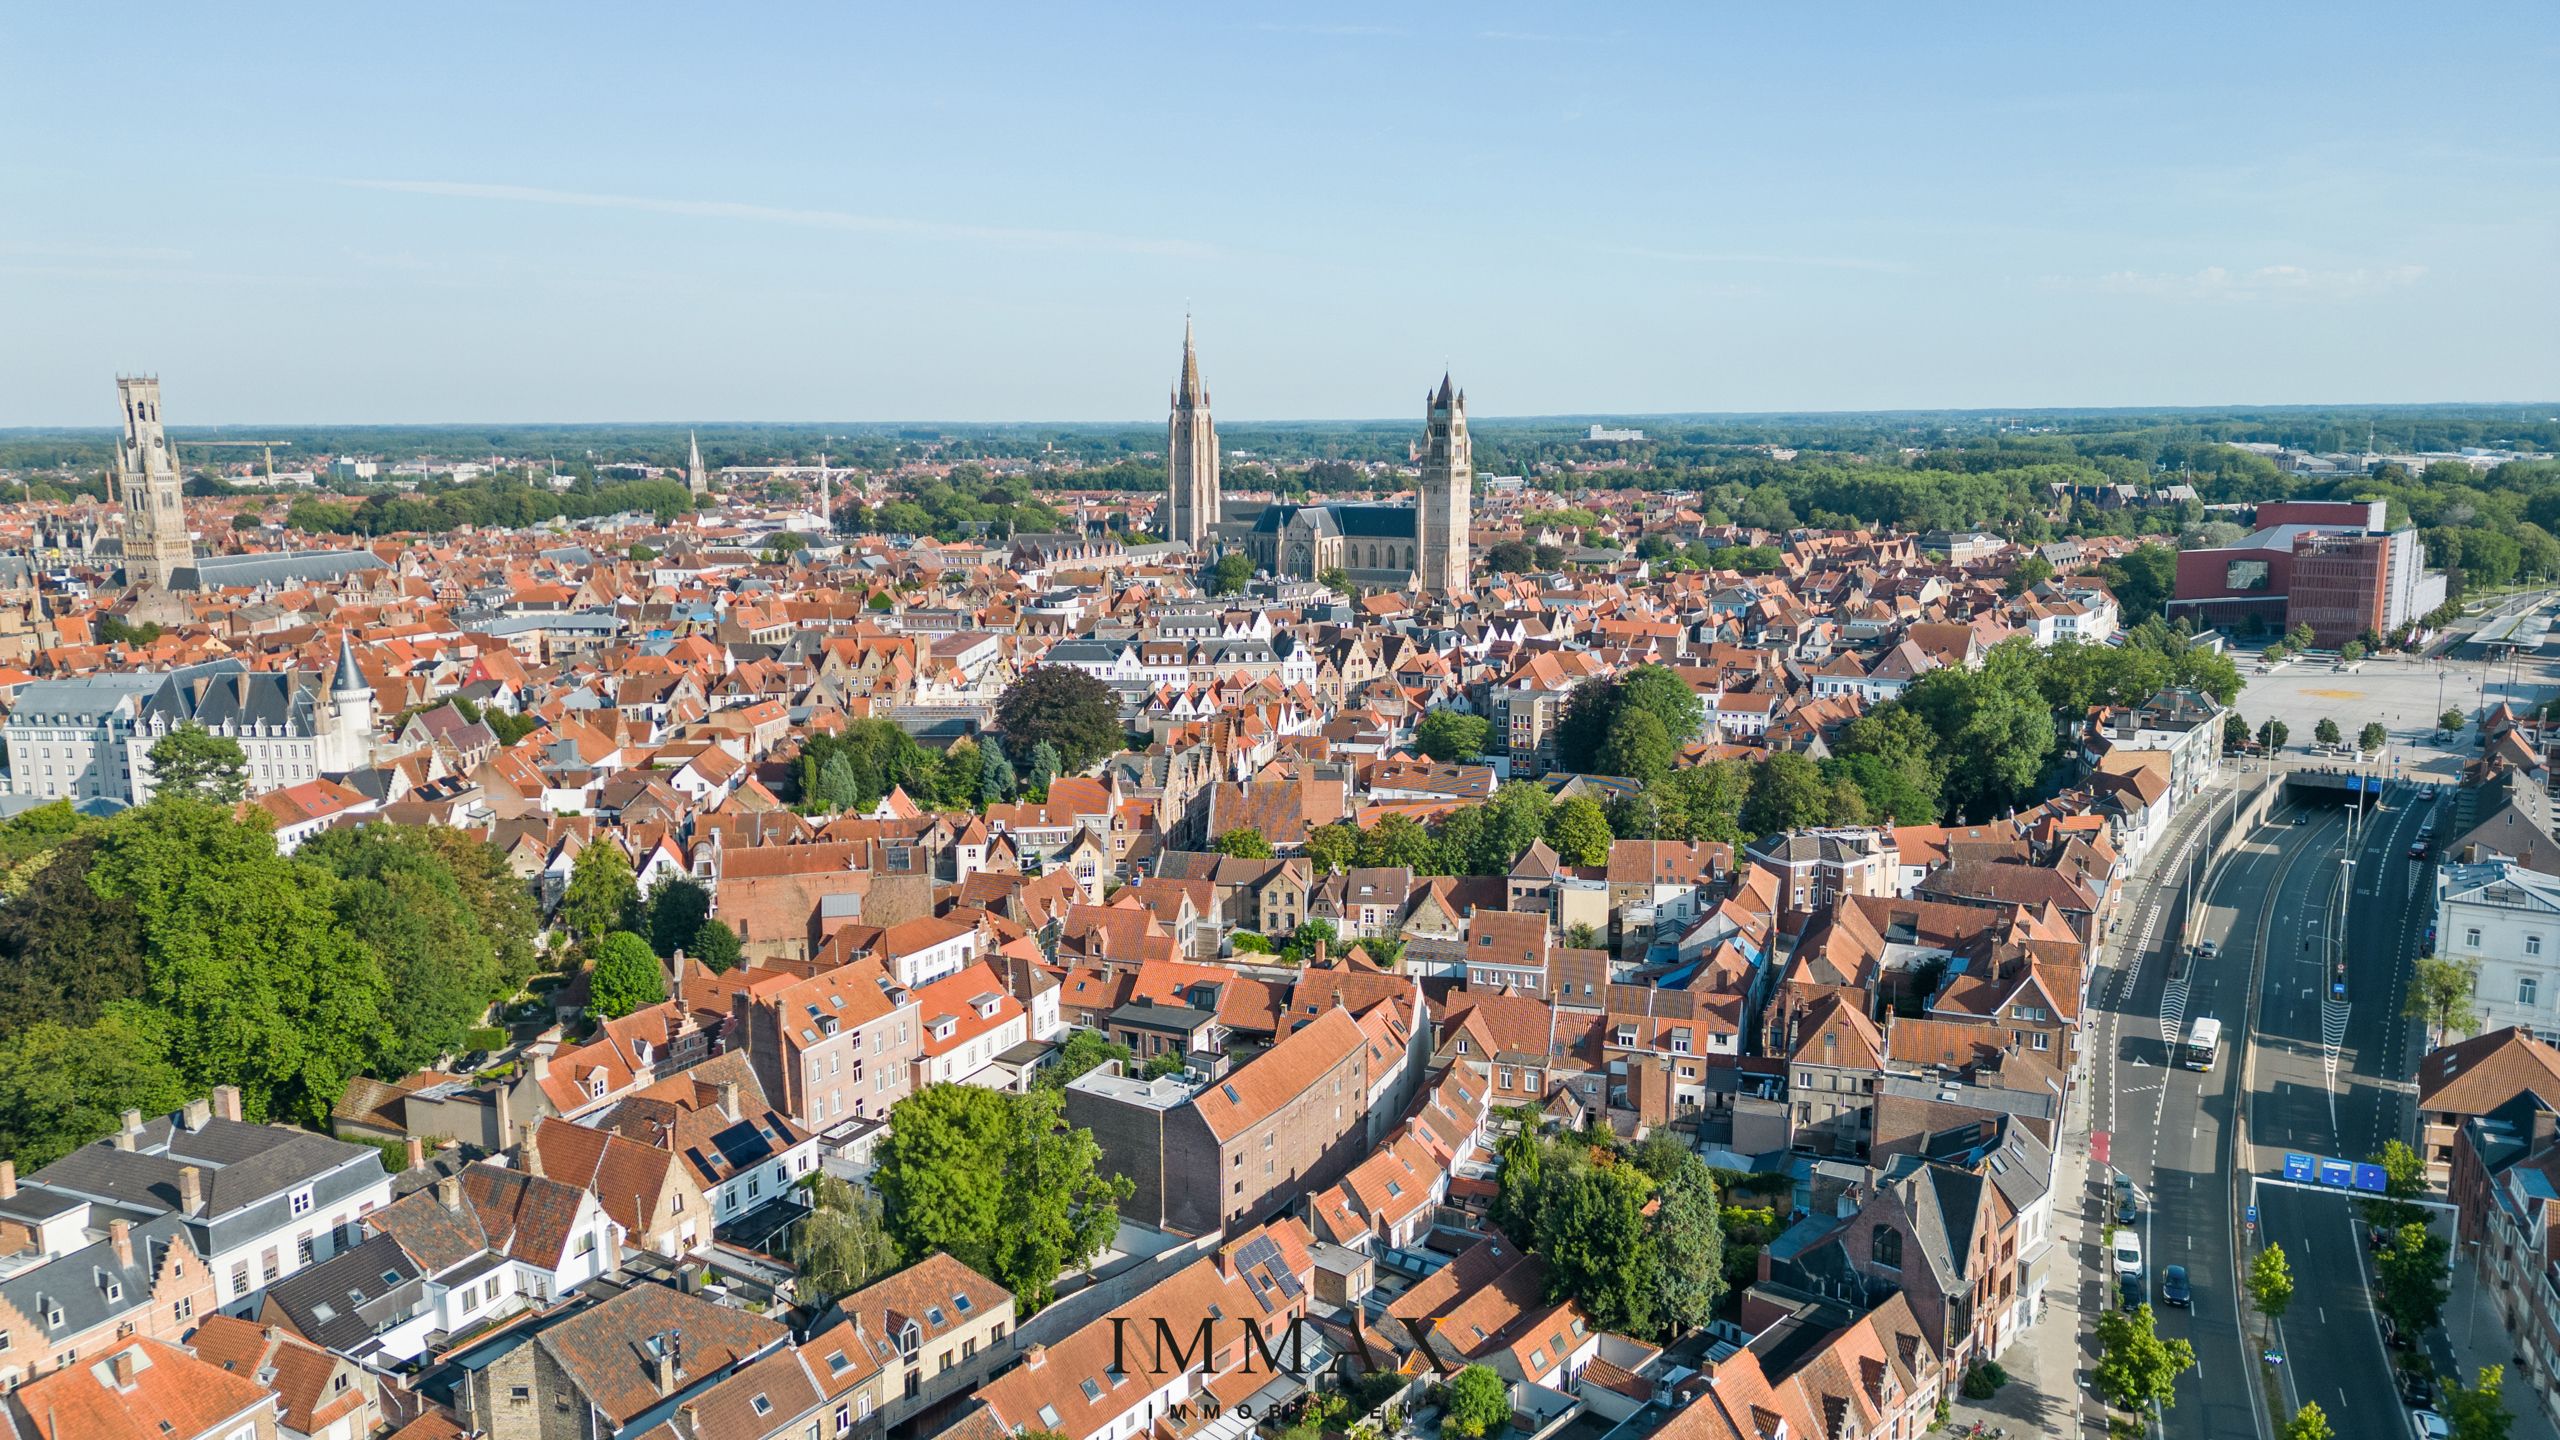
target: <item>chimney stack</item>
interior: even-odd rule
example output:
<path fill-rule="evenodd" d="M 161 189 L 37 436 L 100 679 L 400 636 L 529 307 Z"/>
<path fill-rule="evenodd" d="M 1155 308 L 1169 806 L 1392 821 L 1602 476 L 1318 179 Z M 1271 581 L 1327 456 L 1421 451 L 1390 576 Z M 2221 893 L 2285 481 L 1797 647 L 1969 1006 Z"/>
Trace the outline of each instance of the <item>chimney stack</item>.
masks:
<path fill-rule="evenodd" d="M 422 1137 L 413 1134 L 406 1137 L 405 1144 L 405 1169 L 415 1171 L 426 1167 L 425 1150 Z"/>
<path fill-rule="evenodd" d="M 126 1109 L 121 1114 L 121 1129 L 124 1134 L 131 1136 L 138 1136 L 142 1129 L 142 1112 L 137 1109 Z M 124 1148 L 134 1148 L 129 1145 Z"/>
<path fill-rule="evenodd" d="M 546 1051 L 532 1051 L 528 1057 L 530 1073 L 537 1084 L 548 1079 L 550 1065 L 550 1054 Z"/>
<path fill-rule="evenodd" d="M 719 1086 L 719 1107 L 724 1116 L 732 1122 L 742 1119 L 741 1086 L 736 1080 L 723 1080 Z"/>
<path fill-rule="evenodd" d="M 196 1215 L 204 1209 L 203 1174 L 200 1168 L 190 1165 L 181 1168 L 178 1175 L 180 1206 L 181 1214 Z"/>
<path fill-rule="evenodd" d="M 1329 946 L 1326 940 L 1319 938 L 1314 944 L 1312 957 L 1311 968 L 1324 968 L 1328 962 L 1328 954 Z"/>
<path fill-rule="evenodd" d="M 543 1174 L 542 1162 L 538 1146 L 538 1124 L 526 1127 L 519 1151 L 519 1167 L 527 1177 L 541 1178 Z"/>
<path fill-rule="evenodd" d="M 463 1202 L 463 1186 L 459 1175 L 447 1175 L 439 1178 L 435 1188 L 438 1203 L 449 1211 L 460 1212 Z"/>
<path fill-rule="evenodd" d="M 110 1221 L 109 1229 L 111 1242 L 118 1265 L 122 1268 L 131 1269 L 134 1263 L 134 1253 L 131 1241 L 131 1223 L 128 1219 L 118 1218 Z"/>
<path fill-rule="evenodd" d="M 211 1116 L 211 1105 L 209 1099 L 202 1097 L 188 1100 L 183 1109 L 183 1127 L 191 1133 L 204 1130 Z"/>
<path fill-rule="evenodd" d="M 0 1199 L 14 1198 L 17 1192 L 17 1180 L 14 1160 L 0 1158 Z"/>
<path fill-rule="evenodd" d="M 216 1118 L 238 1123 L 243 1119 L 241 1089 L 235 1085 L 222 1085 L 214 1088 L 211 1095 L 212 1109 Z"/>

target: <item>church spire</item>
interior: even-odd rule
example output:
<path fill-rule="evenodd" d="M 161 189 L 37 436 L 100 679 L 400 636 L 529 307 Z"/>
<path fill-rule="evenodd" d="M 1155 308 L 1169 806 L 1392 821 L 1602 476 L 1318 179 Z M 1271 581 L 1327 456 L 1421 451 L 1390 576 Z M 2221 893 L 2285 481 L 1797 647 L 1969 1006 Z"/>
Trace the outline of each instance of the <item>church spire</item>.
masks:
<path fill-rule="evenodd" d="M 1173 400 L 1176 408 L 1206 408 L 1209 400 L 1199 374 L 1191 315 L 1186 313 L 1182 364 Z"/>
<path fill-rule="evenodd" d="M 708 493 L 707 475 L 705 471 L 696 434 L 689 430 L 689 456 L 687 472 L 688 488 L 693 495 L 702 496 Z"/>

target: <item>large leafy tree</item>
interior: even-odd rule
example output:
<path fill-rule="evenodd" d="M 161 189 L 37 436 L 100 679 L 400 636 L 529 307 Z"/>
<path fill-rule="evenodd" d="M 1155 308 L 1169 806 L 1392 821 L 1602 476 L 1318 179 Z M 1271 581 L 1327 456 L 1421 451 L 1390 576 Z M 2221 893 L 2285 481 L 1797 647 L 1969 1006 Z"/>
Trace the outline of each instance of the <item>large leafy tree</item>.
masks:
<path fill-rule="evenodd" d="M 32 1171 L 115 1129 L 122 1111 L 131 1108 L 153 1115 L 174 1110 L 196 1093 L 167 1058 L 168 1026 L 150 1006 L 136 1001 L 116 1001 L 87 1025 L 74 1027 L 43 1019 L 0 1038 L 0 1153 Z"/>
<path fill-rule="evenodd" d="M 1657 715 L 1647 708 L 1623 708 L 1610 722 L 1602 742 L 1586 767 L 1603 774 L 1624 776 L 1649 785 L 1668 775 L 1678 755 L 1677 746 Z"/>
<path fill-rule="evenodd" d="M 1584 796 L 1574 796 L 1558 802 L 1551 813 L 1547 824 L 1547 838 L 1565 864 L 1583 866 L 1605 865 L 1614 838 L 1604 808 L 1596 801 Z"/>
<path fill-rule="evenodd" d="M 129 898 L 104 896 L 88 882 L 99 842 L 85 835 L 31 859 L 32 872 L 22 891 L 0 906 L 0 1036 L 47 1019 L 73 1028 L 91 1024 L 106 1004 L 143 995 L 147 987 L 146 945 L 138 910 Z"/>
<path fill-rule="evenodd" d="M 1358 865 L 1362 840 L 1361 832 L 1350 824 L 1338 822 L 1312 828 L 1305 843 L 1305 854 L 1326 874 L 1346 871 Z"/>
<path fill-rule="evenodd" d="M 2502 1404 L 2504 1365 L 2481 1366 L 2476 1373 L 2476 1383 L 2466 1387 L 2453 1377 L 2447 1377 L 2439 1408 L 2448 1423 L 2451 1440 L 2507 1440 L 2516 1417 Z"/>
<path fill-rule="evenodd" d="M 2107 1310 L 2100 1315 L 2095 1329 L 2101 1356 L 2093 1378 L 2101 1397 L 2118 1408 L 2141 1413 L 2156 1405 L 2165 1409 L 2175 1404 L 2175 1379 L 2195 1364 L 2193 1346 L 2184 1339 L 2163 1339 L 2157 1335 L 2153 1310 L 2147 1303 L 2129 1310 Z"/>
<path fill-rule="evenodd" d="M 2446 1273 L 2449 1243 L 2422 1223 L 2412 1222 L 2391 1233 L 2376 1259 L 2377 1308 L 2390 1317 L 2403 1335 L 2423 1335 L 2437 1323 L 2449 1294 Z"/>
<path fill-rule="evenodd" d="M 2110 585 L 2127 624 L 2158 617 L 2175 592 L 2176 554 L 2171 548 L 2147 542 L 2097 569 L 2100 576 Z"/>
<path fill-rule="evenodd" d="M 857 1186 L 822 1171 L 814 1179 L 808 1191 L 812 1212 L 801 1221 L 795 1250 L 809 1299 L 829 1299 L 844 1296 L 895 1270 L 900 1258 L 895 1240 L 888 1234 L 880 1200 L 867 1186 Z"/>
<path fill-rule="evenodd" d="M 1938 819 L 1943 772 L 1935 734 L 1917 713 L 1897 702 L 1888 702 L 1845 726 L 1831 766 L 1857 783 L 1873 814 L 1905 824 L 1928 824 Z"/>
<path fill-rule="evenodd" d="M 1444 873 L 1431 870 L 1438 849 L 1426 828 L 1408 816 L 1388 814 L 1361 835 L 1359 864 L 1370 867 L 1404 866 L 1421 873 Z"/>
<path fill-rule="evenodd" d="M 1755 768 L 1743 810 L 1741 825 L 1747 833 L 1765 835 L 1822 825 L 1831 817 L 1832 797 L 1815 762 L 1797 753 L 1779 752 L 1765 757 Z"/>
<path fill-rule="evenodd" d="M 2314 1401 L 2305 1401 L 2301 1408 L 2285 1423 L 2279 1433 L 2279 1440 L 2334 1440 L 2335 1433 L 2321 1407 Z"/>
<path fill-rule="evenodd" d="M 715 973 L 724 973 L 738 965 L 742 958 L 742 947 L 737 935 L 723 920 L 713 918 L 706 921 L 697 933 L 695 944 L 695 957 Z"/>
<path fill-rule="evenodd" d="M 1656 1315 L 1667 1333 L 1682 1334 L 1706 1324 L 1725 1291 L 1723 1227 L 1712 1171 L 1696 1153 L 1672 1132 L 1658 1128 L 1634 1154 L 1634 1162 L 1655 1180 L 1657 1203 L 1651 1217 L 1654 1269 L 1651 1284 Z"/>
<path fill-rule="evenodd" d="M 154 742 L 146 754 L 155 794 L 222 804 L 236 804 L 245 795 L 247 762 L 243 749 L 235 739 L 216 735 L 193 723 L 179 726 Z"/>
<path fill-rule="evenodd" d="M 1643 1212 L 1653 1189 L 1650 1179 L 1633 1162 L 1594 1160 L 1589 1152 L 1560 1147 L 1544 1163 L 1534 1213 L 1535 1247 L 1548 1263 L 1550 1298 L 1573 1297 L 1600 1328 L 1642 1335 L 1653 1333 L 1658 1321 L 1657 1304 L 1661 1260 L 1653 1227 Z"/>
<path fill-rule="evenodd" d="M 2246 1285 L 2252 1304 L 2273 1324 L 2281 1321 L 2295 1293 L 2295 1286 L 2285 1252 L 2280 1245 L 2269 1244 L 2254 1256 L 2247 1271 Z"/>
<path fill-rule="evenodd" d="M 706 888 L 688 877 L 670 876 L 651 887 L 645 907 L 648 938 L 654 950 L 662 957 L 672 958 L 676 952 L 695 950 L 699 933 L 709 917 L 710 896 Z"/>
<path fill-rule="evenodd" d="M 1474 761 L 1483 753 L 1491 726 L 1484 717 L 1447 709 L 1430 711 L 1416 727 L 1415 742 L 1417 750 L 1432 759 L 1444 762 Z"/>
<path fill-rule="evenodd" d="M 224 1083 L 241 1085 L 248 1116 L 317 1123 L 338 1099 L 346 1079 L 379 1059 L 391 1037 L 384 1010 L 393 1002 L 382 965 L 335 913 L 337 878 L 318 865 L 279 855 L 261 816 L 238 822 L 222 808 L 181 799 L 157 801 L 122 815 L 102 831 L 89 881 L 104 898 L 131 902 L 145 934 L 146 999 L 165 1017 L 168 1059 L 194 1094 Z"/>
<path fill-rule="evenodd" d="M 1267 838 L 1257 831 L 1240 828 L 1224 832 L 1213 841 L 1213 848 L 1222 854 L 1237 858 L 1260 859 L 1273 858 L 1274 852 Z"/>
<path fill-rule="evenodd" d="M 586 846 L 573 861 L 571 876 L 563 892 L 555 918 L 576 940 L 591 945 L 612 931 L 626 928 L 637 921 L 639 894 L 631 862 L 619 845 L 600 836 Z"/>
<path fill-rule="evenodd" d="M 1928 724 L 1938 739 L 1938 753 L 1950 758 L 1945 787 L 1949 803 L 1972 819 L 1987 818 L 2030 794 L 2055 744 L 2055 725 L 2038 683 L 2036 651 L 2030 641 L 2017 637 L 1992 647 L 1980 672 L 1950 665 L 1931 671 L 1908 689 L 1903 701 Z"/>
<path fill-rule="evenodd" d="M 624 1016 L 667 999 L 665 976 L 659 960 L 644 938 L 625 929 L 607 933 L 594 947 L 594 960 L 590 978 L 590 1002 L 598 1014 L 609 1019 Z"/>
<path fill-rule="evenodd" d="M 461 1048 L 465 1031 L 481 1021 L 491 1004 L 519 986 L 525 977 L 502 964 L 499 942 L 486 932 L 454 875 L 422 828 L 368 826 L 325 833 L 303 849 L 301 859 L 336 875 L 331 902 L 339 922 L 374 955 L 394 1000 L 382 1008 L 386 1034 L 374 1067 L 396 1074 L 417 1070 Z"/>
<path fill-rule="evenodd" d="M 1041 665 L 1027 671 L 1006 690 L 997 707 L 997 723 L 1009 749 L 1026 749 L 1045 742 L 1054 746 L 1066 771 L 1077 772 L 1119 750 L 1124 738 L 1117 695 L 1100 680 L 1067 666 Z"/>
<path fill-rule="evenodd" d="M 1089 1132 L 1064 1126 L 1062 1094 L 1045 1088 L 1018 1095 L 971 1085 L 937 1084 L 911 1095 L 893 1108 L 890 1134 L 880 1144 L 875 1182 L 884 1200 L 889 1231 L 907 1254 L 944 1251 L 1012 1289 L 1027 1314 L 1048 1304 L 1058 1274 L 1097 1255 L 1116 1230 L 1118 1206 L 1134 1189 L 1126 1178 L 1098 1174 L 1101 1151 Z"/>

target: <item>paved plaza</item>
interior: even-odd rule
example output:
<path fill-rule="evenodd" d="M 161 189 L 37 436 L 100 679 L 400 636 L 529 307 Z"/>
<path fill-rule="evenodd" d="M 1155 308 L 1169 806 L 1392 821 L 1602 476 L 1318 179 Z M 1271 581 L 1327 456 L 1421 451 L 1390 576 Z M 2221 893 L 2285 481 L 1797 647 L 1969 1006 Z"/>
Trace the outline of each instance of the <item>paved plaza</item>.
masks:
<path fill-rule="evenodd" d="M 2393 768 L 2399 772 L 2452 777 L 2463 759 L 2476 754 L 2477 730 L 2469 727 L 2458 737 L 2441 737 L 2434 728 L 2437 715 L 2451 707 L 2475 718 L 2484 705 L 2505 701 L 2534 705 L 2560 695 L 2560 660 L 2530 656 L 2488 662 L 2450 658 L 2374 658 L 2347 672 L 2324 660 L 2293 662 L 2272 673 L 2260 673 L 2254 652 L 2237 654 L 2245 684 L 2236 707 L 2254 729 L 2268 718 L 2282 721 L 2290 729 L 2288 756 L 2302 760 L 2319 719 L 2333 718 L 2350 741 L 2367 721 L 2380 720 L 2391 734 Z"/>

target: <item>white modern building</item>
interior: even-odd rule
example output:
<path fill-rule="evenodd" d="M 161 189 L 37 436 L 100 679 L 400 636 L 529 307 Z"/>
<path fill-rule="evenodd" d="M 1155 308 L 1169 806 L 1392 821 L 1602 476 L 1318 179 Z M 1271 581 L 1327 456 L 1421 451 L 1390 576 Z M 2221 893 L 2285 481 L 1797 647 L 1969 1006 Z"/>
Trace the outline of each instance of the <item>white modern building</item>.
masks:
<path fill-rule="evenodd" d="M 2518 1025 L 2546 1042 L 2560 1043 L 2560 878 L 2529 869 L 2512 860 L 2498 859 L 2472 864 L 2447 864 L 2438 870 L 2436 931 L 2439 955 L 2477 967 L 2475 999 L 2482 1032 Z"/>

